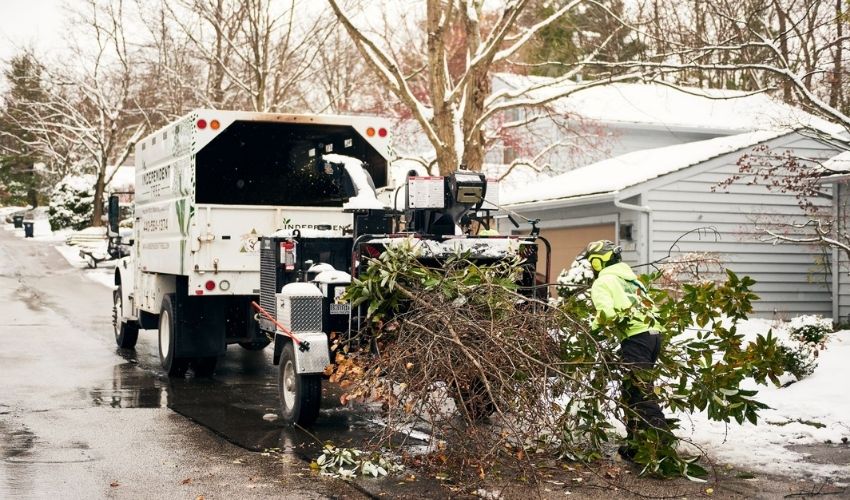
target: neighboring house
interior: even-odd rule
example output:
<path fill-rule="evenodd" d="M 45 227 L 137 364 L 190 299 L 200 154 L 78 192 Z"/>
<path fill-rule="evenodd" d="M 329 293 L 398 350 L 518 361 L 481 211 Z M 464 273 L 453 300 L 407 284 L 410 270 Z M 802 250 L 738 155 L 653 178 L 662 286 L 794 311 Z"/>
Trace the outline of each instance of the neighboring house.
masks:
<path fill-rule="evenodd" d="M 509 164 L 518 157 L 528 158 L 557 141 L 573 144 L 573 148 L 556 148 L 540 159 L 539 164 L 549 164 L 554 171 L 560 172 L 634 151 L 704 140 L 760 130 L 791 129 L 810 127 L 835 133 L 841 129 L 837 126 L 762 93 L 680 87 L 656 83 L 614 83 L 587 88 L 548 104 L 548 114 L 528 127 L 516 129 L 512 134 L 516 140 L 495 144 L 487 154 L 486 161 L 492 164 Z M 501 73 L 493 76 L 493 92 L 537 87 L 529 93 L 531 98 L 552 93 L 551 84 L 554 79 Z M 510 110 L 502 119 L 506 122 L 521 121 L 541 111 Z M 559 91 L 569 91 L 583 84 L 569 82 L 558 86 Z M 517 151 L 519 143 L 526 152 Z"/>
<path fill-rule="evenodd" d="M 762 298 L 754 305 L 760 315 L 811 313 L 832 314 L 832 300 L 829 254 L 811 246 L 790 244 L 772 245 L 760 242 L 753 223 L 783 223 L 800 220 L 802 213 L 793 195 L 770 191 L 760 185 L 748 185 L 743 179 L 722 190 L 717 184 L 739 173 L 738 160 L 762 144 L 775 152 L 793 151 L 796 156 L 816 160 L 826 160 L 848 146 L 834 138 L 830 140 L 799 131 L 758 131 L 628 153 L 502 193 L 502 204 L 530 219 L 541 218 L 542 235 L 550 240 L 553 246 L 552 265 L 553 281 L 561 269 L 567 267 L 588 241 L 605 238 L 617 241 L 624 249 L 624 260 L 634 266 L 656 261 L 669 253 L 674 257 L 696 252 L 715 253 L 729 269 L 757 280 L 755 290 Z M 673 246 L 683 234 L 701 227 L 714 227 L 719 239 L 710 234 L 690 233 Z M 519 231 L 503 221 L 500 226 L 501 232 L 526 232 L 530 226 L 526 223 Z M 825 197 L 817 203 L 829 207 L 832 201 Z M 850 283 L 848 279 L 847 305 L 850 312 Z"/>

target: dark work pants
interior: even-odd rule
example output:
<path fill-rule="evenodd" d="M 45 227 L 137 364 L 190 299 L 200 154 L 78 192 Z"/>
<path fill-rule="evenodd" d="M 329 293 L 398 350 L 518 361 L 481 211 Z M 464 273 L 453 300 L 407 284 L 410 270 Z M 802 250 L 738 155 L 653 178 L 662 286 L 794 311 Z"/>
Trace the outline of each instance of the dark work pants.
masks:
<path fill-rule="evenodd" d="M 629 337 L 621 342 L 620 354 L 626 370 L 626 374 L 623 381 L 623 397 L 627 406 L 630 410 L 626 417 L 627 439 L 632 439 L 636 430 L 650 427 L 661 430 L 667 430 L 667 424 L 663 413 L 655 398 L 653 391 L 653 381 L 650 370 L 654 367 L 660 353 L 661 337 L 658 333 L 643 332 Z"/>

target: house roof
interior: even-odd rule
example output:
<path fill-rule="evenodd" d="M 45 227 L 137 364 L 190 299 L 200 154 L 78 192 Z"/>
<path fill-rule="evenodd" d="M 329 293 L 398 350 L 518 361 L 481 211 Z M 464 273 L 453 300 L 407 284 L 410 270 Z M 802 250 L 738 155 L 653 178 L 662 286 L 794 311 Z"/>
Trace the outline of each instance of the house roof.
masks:
<path fill-rule="evenodd" d="M 845 174 L 850 173 L 850 151 L 845 151 L 825 161 L 823 164 L 824 170 L 836 173 Z"/>
<path fill-rule="evenodd" d="M 501 200 L 503 204 L 518 205 L 540 202 L 575 198 L 604 193 L 615 193 L 650 180 L 706 161 L 733 152 L 788 134 L 788 130 L 782 131 L 758 131 L 706 140 L 632 152 L 608 159 L 543 180 L 503 191 Z"/>
<path fill-rule="evenodd" d="M 803 127 L 810 127 L 832 134 L 842 134 L 842 127 L 778 100 L 765 93 L 754 93 L 729 90 L 682 87 L 653 83 L 613 83 L 587 88 L 555 101 L 552 105 L 558 112 L 600 122 L 655 126 L 673 129 L 736 133 L 760 130 L 795 129 Z M 523 76 L 500 72 L 494 77 L 514 89 L 536 86 L 541 88 L 529 92 L 533 98 L 556 92 L 565 92 L 579 88 L 587 84 L 572 82 L 560 84 L 556 88 L 544 87 L 554 79 L 543 77 Z"/>

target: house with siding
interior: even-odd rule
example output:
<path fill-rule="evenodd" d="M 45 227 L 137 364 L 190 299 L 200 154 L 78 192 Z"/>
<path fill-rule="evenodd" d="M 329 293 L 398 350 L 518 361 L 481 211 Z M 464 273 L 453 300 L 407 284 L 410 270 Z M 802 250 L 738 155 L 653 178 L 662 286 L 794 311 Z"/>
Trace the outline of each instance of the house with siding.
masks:
<path fill-rule="evenodd" d="M 502 191 L 501 203 L 527 219 L 540 219 L 541 234 L 552 242 L 552 274 L 568 266 L 588 241 L 604 238 L 618 242 L 624 248 L 624 261 L 647 272 L 647 265 L 669 255 L 674 258 L 696 253 L 710 253 L 739 275 L 749 275 L 757 281 L 755 289 L 762 299 L 755 304 L 758 315 L 766 317 L 812 313 L 833 315 L 833 255 L 817 247 L 795 244 L 768 245 L 756 225 L 773 225 L 777 227 L 805 220 L 794 195 L 739 181 L 724 187 L 722 182 L 740 173 L 739 160 L 766 148 L 775 152 L 790 152 L 813 163 L 827 160 L 848 147 L 842 139 L 824 134 L 813 134 L 805 130 L 776 129 L 742 133 L 630 152 L 566 172 L 560 175 Z M 827 211 L 832 205 L 831 186 L 826 186 L 823 195 L 814 202 Z M 499 231 L 521 233 L 530 230 L 528 223 L 517 229 L 503 221 Z M 843 291 L 847 296 L 845 315 L 850 313 L 850 280 L 843 278 Z M 693 231 L 699 228 L 713 228 L 709 231 Z"/>
<path fill-rule="evenodd" d="M 548 164 L 553 171 L 560 172 L 635 151 L 722 137 L 760 130 L 789 129 L 804 127 L 835 133 L 840 127 L 763 93 L 675 86 L 663 83 L 615 83 L 587 87 L 581 82 L 566 82 L 555 85 L 559 93 L 574 92 L 549 104 L 546 110 L 510 109 L 501 121 L 509 123 L 531 122 L 526 126 L 517 128 L 512 134 L 517 140 L 508 142 L 496 140 L 486 155 L 486 162 L 491 165 L 508 164 L 520 157 L 528 157 L 559 141 L 574 147 L 556 147 L 539 159 L 538 165 Z M 499 73 L 491 79 L 494 94 L 532 88 L 528 93 L 530 99 L 552 93 L 553 78 Z"/>

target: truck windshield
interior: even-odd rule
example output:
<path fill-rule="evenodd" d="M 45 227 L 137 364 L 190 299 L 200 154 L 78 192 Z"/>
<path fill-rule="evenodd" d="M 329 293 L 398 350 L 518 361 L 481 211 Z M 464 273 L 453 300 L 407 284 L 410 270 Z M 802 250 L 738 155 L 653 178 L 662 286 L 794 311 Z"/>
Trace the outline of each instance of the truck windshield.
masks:
<path fill-rule="evenodd" d="M 269 122 L 237 121 L 230 125 L 196 155 L 196 203 L 244 205 L 323 206 L 341 206 L 354 192 L 351 180 L 343 169 L 331 168 L 319 159 L 325 153 L 337 153 L 363 160 L 366 168 L 377 186 L 386 185 L 386 161 L 349 126 Z"/>

